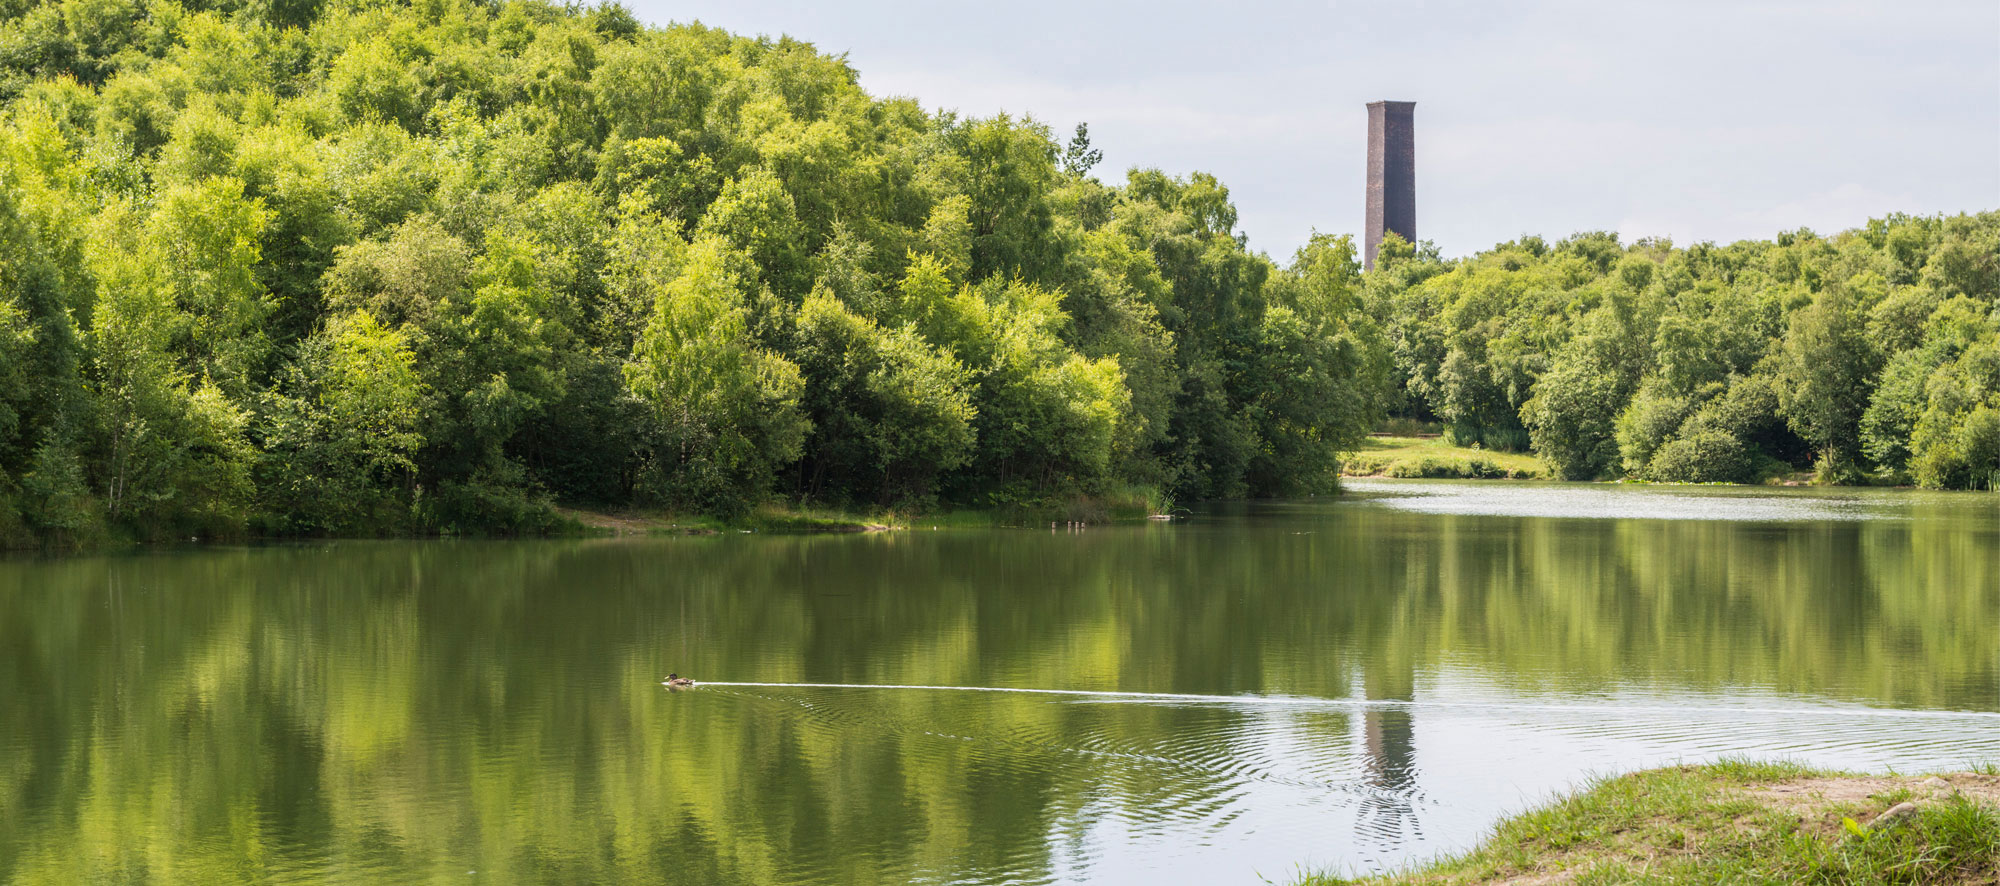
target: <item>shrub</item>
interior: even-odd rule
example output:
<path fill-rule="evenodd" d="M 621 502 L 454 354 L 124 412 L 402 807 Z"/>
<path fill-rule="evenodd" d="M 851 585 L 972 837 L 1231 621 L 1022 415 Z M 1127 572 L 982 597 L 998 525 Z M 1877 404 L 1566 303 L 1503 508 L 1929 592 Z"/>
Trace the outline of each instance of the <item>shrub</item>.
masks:
<path fill-rule="evenodd" d="M 1390 460 L 1381 456 L 1373 456 L 1356 454 L 1348 457 L 1344 462 L 1342 468 L 1342 473 L 1353 476 L 1370 476 L 1382 474 L 1390 467 Z"/>
<path fill-rule="evenodd" d="M 1476 457 L 1464 461 L 1427 456 L 1421 458 L 1399 462 L 1388 467 L 1387 475 L 1394 478 L 1413 479 L 1501 479 L 1509 476 L 1508 471 L 1486 458 Z"/>
<path fill-rule="evenodd" d="M 1397 462 L 1388 468 L 1387 475 L 1396 478 L 1414 479 L 1453 476 L 1445 472 L 1447 466 L 1443 461 L 1429 457 Z"/>
<path fill-rule="evenodd" d="M 1716 482 L 1741 483 L 1749 480 L 1752 466 L 1748 453 L 1742 443 L 1733 435 L 1718 430 L 1704 429 L 1666 443 L 1657 450 L 1649 466 L 1649 473 L 1653 479 L 1668 482 Z"/>

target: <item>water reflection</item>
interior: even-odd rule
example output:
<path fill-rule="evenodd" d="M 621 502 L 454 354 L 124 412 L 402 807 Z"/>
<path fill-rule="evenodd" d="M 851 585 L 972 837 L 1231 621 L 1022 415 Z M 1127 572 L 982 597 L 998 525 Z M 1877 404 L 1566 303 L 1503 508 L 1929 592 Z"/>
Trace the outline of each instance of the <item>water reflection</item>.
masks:
<path fill-rule="evenodd" d="M 417 881 L 476 876 L 506 882 L 654 881 L 700 883 L 1039 882 L 1281 878 L 1299 862 L 1368 868 L 1471 842 L 1496 816 L 1589 773 L 1734 753 L 1800 755 L 1832 765 L 1915 769 L 1999 757 L 2000 692 L 2000 497 L 1854 494 L 1877 519 L 1625 520 L 1418 512 L 1364 499 L 1252 508 L 1189 522 L 1078 533 L 909 533 L 860 538 L 727 538 L 528 543 L 359 543 L 0 562 L 0 883 Z M 717 687 L 670 694 L 656 684 L 669 670 L 713 680 L 1057 688 L 1204 695 L 1153 699 L 792 687 Z M 1560 509 L 1566 490 L 1543 488 L 1532 508 Z M 1883 709 L 1976 712 L 1901 717 Z"/>
<path fill-rule="evenodd" d="M 1416 782 L 1413 716 L 1408 711 L 1372 710 L 1365 715 L 1365 782 L 1375 789 L 1363 801 L 1361 811 L 1365 833 L 1377 839 L 1368 841 L 1376 851 L 1392 851 L 1403 843 L 1420 836 L 1413 806 Z"/>

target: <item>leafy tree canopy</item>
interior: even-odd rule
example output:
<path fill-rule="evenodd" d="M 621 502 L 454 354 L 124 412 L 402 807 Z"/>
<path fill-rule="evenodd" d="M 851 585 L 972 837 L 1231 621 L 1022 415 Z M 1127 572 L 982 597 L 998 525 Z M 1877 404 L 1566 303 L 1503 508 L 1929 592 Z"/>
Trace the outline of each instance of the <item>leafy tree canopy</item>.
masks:
<path fill-rule="evenodd" d="M 848 63 L 794 39 L 747 38 L 699 25 L 646 26 L 616 3 L 592 8 L 527 0 L 271 0 L 255 3 L 29 0 L 0 8 L 0 538 L 80 541 L 94 535 L 531 531 L 550 525 L 553 502 L 735 513 L 770 499 L 859 506 L 1034 503 L 1148 487 L 1166 496 L 1296 493 L 1331 487 L 1339 461 L 1379 415 L 1390 361 L 1348 242 L 1320 237 L 1284 269 L 1246 247 L 1226 187 L 1209 175 L 1139 170 L 1106 184 L 1086 125 L 1064 140 L 1034 118 L 970 118 L 866 94 Z"/>

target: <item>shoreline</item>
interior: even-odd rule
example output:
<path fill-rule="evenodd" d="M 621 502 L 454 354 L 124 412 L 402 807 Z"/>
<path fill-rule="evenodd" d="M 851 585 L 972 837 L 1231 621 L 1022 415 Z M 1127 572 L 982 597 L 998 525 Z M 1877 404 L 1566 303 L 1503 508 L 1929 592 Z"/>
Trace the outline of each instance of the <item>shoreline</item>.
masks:
<path fill-rule="evenodd" d="M 1530 480 L 1652 486 L 1720 486 L 1750 488 L 1819 487 L 1841 489 L 1924 489 L 1901 478 L 1863 477 L 1870 482 L 1818 483 L 1810 471 L 1795 469 L 1761 475 L 1755 482 L 1680 482 L 1612 477 L 1584 480 L 1564 481 L 1545 461 L 1531 452 L 1513 452 L 1452 445 L 1436 434 L 1392 434 L 1377 432 L 1369 434 L 1355 451 L 1346 454 L 1341 467 L 1341 479 Z M 1976 491 L 1980 490 L 1927 490 L 1932 491 Z"/>
<path fill-rule="evenodd" d="M 0 538 L 0 555 L 76 555 L 125 550 L 218 545 L 353 540 L 515 539 L 686 537 L 742 533 L 801 535 L 826 534 L 870 534 L 917 529 L 964 529 L 1039 528 L 1045 524 L 1072 524 L 1076 526 L 1134 525 L 1166 520 L 1164 501 L 1151 494 L 1083 497 L 1060 503 L 942 510 L 933 512 L 853 511 L 768 504 L 737 517 L 728 518 L 645 509 L 603 509 L 552 504 L 547 511 L 553 523 L 549 531 L 513 533 L 402 532 L 323 535 L 269 535 L 252 532 L 239 535 L 134 540 L 104 532 L 76 543 L 10 544 Z"/>
<path fill-rule="evenodd" d="M 761 511 L 740 521 L 727 521 L 704 517 L 692 517 L 645 511 L 605 511 L 566 507 L 557 507 L 555 514 L 573 528 L 569 535 L 588 537 L 673 536 L 715 535 L 733 531 L 798 534 L 883 532 L 907 528 L 886 516 L 853 515 L 831 512 Z"/>
<path fill-rule="evenodd" d="M 126 550 L 214 545 L 354 540 L 507 539 L 686 537 L 741 533 L 782 534 L 868 534 L 919 529 L 987 529 L 1134 525 L 1183 519 L 1189 512 L 1146 490 L 1128 490 L 1122 493 L 1050 503 L 908 512 L 844 510 L 769 503 L 740 516 L 730 518 L 638 508 L 628 509 L 549 505 L 549 530 L 537 532 L 401 532 L 310 535 L 248 533 L 198 537 L 142 539 L 101 531 L 80 541 L 18 544 L 0 537 L 0 555 L 74 555 Z M 1747 490 L 1812 488 L 1944 493 L 1910 486 L 1864 485 L 1820 485 L 1803 482 L 1731 483 L 1675 483 L 1627 480 L 1562 481 L 1534 471 L 1495 474 L 1440 472 L 1422 474 L 1342 471 L 1343 486 L 1331 494 L 1344 496 L 1348 480 L 1473 480 L 1554 483 L 1573 486 L 1738 488 Z M 1517 459 L 1533 460 L 1533 456 L 1502 453 Z"/>
<path fill-rule="evenodd" d="M 1470 851 L 1384 873 L 1347 878 L 1328 873 L 1307 874 L 1295 886 L 1391 886 L 1597 882 L 1841 882 L 2000 883 L 2000 763 L 1932 775 L 1875 775 L 1817 770 L 1793 763 L 1726 760 L 1710 764 L 1663 767 L 1605 778 L 1501 821 L 1486 840 Z"/>

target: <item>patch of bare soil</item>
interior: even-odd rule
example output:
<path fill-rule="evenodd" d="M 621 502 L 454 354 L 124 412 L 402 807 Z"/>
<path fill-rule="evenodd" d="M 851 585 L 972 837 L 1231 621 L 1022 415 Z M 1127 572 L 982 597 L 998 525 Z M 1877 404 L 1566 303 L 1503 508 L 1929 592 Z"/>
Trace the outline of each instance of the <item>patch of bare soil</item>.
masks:
<path fill-rule="evenodd" d="M 1918 803 L 1941 800 L 1957 795 L 1988 805 L 2000 807 L 2000 776 L 1964 772 L 1927 776 L 1871 776 L 1812 778 L 1745 789 L 1756 800 L 1797 813 L 1802 821 L 1816 823 L 1822 831 L 1839 830 L 1841 820 L 1854 807 L 1869 807 L 1868 818 L 1858 818 L 1859 823 L 1866 824 L 1894 804 L 1885 801 L 1891 797 Z"/>
<path fill-rule="evenodd" d="M 610 532 L 615 535 L 648 535 L 660 532 L 676 532 L 690 534 L 712 534 L 715 530 L 699 527 L 682 526 L 662 519 L 640 515 L 616 514 L 570 509 L 557 509 L 560 514 L 585 526 Z"/>

